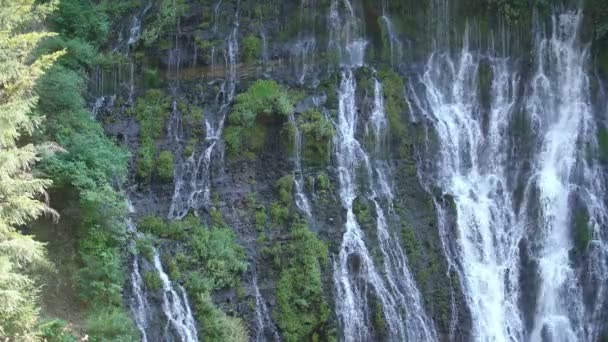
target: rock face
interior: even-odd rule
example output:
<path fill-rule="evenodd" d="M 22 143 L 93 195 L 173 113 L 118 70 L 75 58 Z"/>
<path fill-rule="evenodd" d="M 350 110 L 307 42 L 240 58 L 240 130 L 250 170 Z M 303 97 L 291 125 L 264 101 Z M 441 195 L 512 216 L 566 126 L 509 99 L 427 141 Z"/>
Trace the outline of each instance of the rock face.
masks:
<path fill-rule="evenodd" d="M 486 193 L 462 193 L 454 182 L 458 173 L 472 178 L 471 165 L 490 182 L 494 173 L 485 170 L 494 162 L 501 163 L 504 184 L 495 188 L 496 196 L 510 199 L 494 205 L 510 206 L 508 223 L 491 218 L 507 236 L 514 233 L 507 228 L 525 223 L 542 227 L 543 213 L 530 192 L 543 191 L 542 185 L 523 185 L 518 177 L 533 179 L 535 154 L 520 146 L 543 144 L 531 138 L 535 118 L 528 118 L 534 97 L 544 104 L 545 98 L 535 93 L 534 75 L 543 75 L 530 48 L 544 43 L 563 43 L 561 36 L 539 41 L 542 25 L 550 25 L 551 17 L 533 22 L 531 12 L 521 8 L 518 33 L 508 24 L 495 26 L 491 18 L 503 18 L 499 12 L 468 1 L 436 1 L 408 6 L 410 1 L 323 0 L 279 1 L 172 1 L 147 2 L 130 18 L 125 18 L 123 31 L 116 39 L 117 50 L 124 51 L 128 73 L 117 70 L 96 72 L 94 80 L 120 75 L 113 86 L 97 84 L 91 92 L 104 97 L 96 102 L 95 112 L 109 133 L 131 150 L 133 157 L 129 194 L 138 215 L 150 214 L 177 221 L 192 213 L 207 226 L 230 226 L 245 252 L 248 268 L 242 275 L 242 285 L 213 290 L 213 301 L 224 313 L 245 319 L 252 340 L 412 340 L 465 341 L 486 337 L 479 302 L 484 280 L 474 279 L 469 263 L 477 252 L 482 266 L 487 244 L 502 247 L 501 235 L 474 236 L 474 215 Z M 512 305 L 518 331 L 495 332 L 494 341 L 510 336 L 522 341 L 536 333 L 556 337 L 552 325 L 535 315 L 547 279 L 538 279 L 537 268 L 543 271 L 544 234 L 552 235 L 552 225 L 543 232 L 525 232 L 513 238 L 510 263 L 497 264 L 500 292 Z M 577 294 L 595 303 L 580 304 L 594 328 L 572 327 L 573 335 L 590 341 L 603 333 L 604 289 L 598 274 L 581 276 Z M 160 89 L 167 102 L 160 106 L 163 114 L 161 133 L 146 146 L 140 129 L 144 124 L 138 111 L 150 89 Z M 602 192 L 593 209 L 582 195 L 572 191 L 569 209 L 584 227 L 590 222 L 594 240 L 602 241 L 598 231 L 604 219 Z M 157 330 L 169 321 L 162 313 L 162 292 L 146 291 L 152 322 L 146 340 L 184 340 L 183 336 Z M 585 240 L 579 250 L 569 250 L 576 265 L 568 271 L 602 270 L 604 251 Z M 261 80 L 274 80 L 288 99 L 289 113 L 281 113 L 282 97 L 254 92 L 254 98 L 270 98 L 254 111 L 244 94 Z M 301 235 L 293 233 L 301 223 L 327 248 L 328 258 L 319 254 L 299 262 Z M 299 284 L 287 270 L 310 275 L 311 282 L 319 281 L 317 292 L 299 294 L 311 301 L 287 306 Z M 163 262 L 184 249 L 181 242 L 164 237 L 157 241 Z M 152 146 L 155 171 L 142 178 L 140 168 L 143 147 Z M 170 151 L 173 177 L 169 180 L 161 178 L 160 152 Z M 585 63 L 585 51 L 575 44 L 568 51 Z M 595 112 L 589 107 L 586 120 L 595 135 Z M 570 314 L 550 312 L 550 303 L 545 306 L 547 317 L 558 314 L 578 325 Z M 559 28 L 573 11 L 553 17 Z M 485 140 L 504 139 L 500 152 Z M 511 161 L 483 156 L 501 153 L 509 154 Z M 563 183 L 591 187 L 582 180 L 567 180 Z M 444 172 L 450 162 L 459 163 L 449 176 Z M 236 104 L 243 104 L 243 119 L 237 119 Z M 300 313 L 303 323 L 294 323 L 289 314 Z M 471 212 L 465 211 L 465 198 L 475 203 Z M 207 334 L 204 323 L 197 331 L 203 340 Z M 493 115 L 505 115 L 498 129 Z M 576 29 L 561 33 L 580 39 Z M 508 72 L 518 75 L 508 80 L 499 79 Z M 198 304 L 193 307 L 197 320 L 201 320 Z M 455 115 L 449 123 L 442 110 Z M 468 151 L 473 143 L 479 144 L 479 151 Z M 585 170 L 601 167 L 590 161 Z M 512 101 L 497 109 L 497 101 Z M 590 98 L 588 85 L 579 85 Z M 574 137 L 571 144 L 586 143 Z M 474 165 L 482 158 L 488 165 Z"/>

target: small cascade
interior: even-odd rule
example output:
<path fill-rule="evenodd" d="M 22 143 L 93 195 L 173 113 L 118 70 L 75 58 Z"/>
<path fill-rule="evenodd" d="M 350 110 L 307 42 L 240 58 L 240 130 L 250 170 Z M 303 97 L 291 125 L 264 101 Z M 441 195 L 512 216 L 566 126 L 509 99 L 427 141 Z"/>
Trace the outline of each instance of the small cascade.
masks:
<path fill-rule="evenodd" d="M 377 218 L 376 224 L 378 239 L 383 256 L 384 272 L 391 290 L 400 307 L 405 310 L 404 316 L 406 321 L 405 330 L 408 341 L 433 341 L 437 339 L 432 322 L 427 316 L 422 304 L 421 296 L 410 271 L 405 254 L 399 243 L 399 236 L 393 236 L 389 233 L 385 211 L 380 204 L 380 201 L 386 201 L 389 212 L 393 207 L 393 196 L 392 187 L 389 183 L 386 163 L 381 160 L 375 160 L 373 166 L 368 160 L 365 164 L 367 168 L 368 177 L 372 182 L 370 199 L 375 206 Z M 375 140 L 375 154 L 379 155 L 384 145 L 388 126 L 384 105 L 381 83 L 375 78 L 374 104 L 370 118 L 370 122 L 374 132 Z"/>
<path fill-rule="evenodd" d="M 381 19 L 384 25 L 385 32 L 387 36 L 390 47 L 390 62 L 392 66 L 395 66 L 402 62 L 404 54 L 403 53 L 403 44 L 397 35 L 394 29 L 393 25 L 388 16 L 382 14 Z"/>
<path fill-rule="evenodd" d="M 142 27 L 142 23 L 143 19 L 152 6 L 152 1 L 148 1 L 145 7 L 132 17 L 129 29 L 129 34 L 126 45 L 126 53 L 129 60 L 129 75 L 128 96 L 127 100 L 130 105 L 134 102 L 135 85 L 134 82 L 135 64 L 131 55 L 131 51 L 141 38 Z"/>
<path fill-rule="evenodd" d="M 257 275 L 254 274 L 253 278 L 253 282 L 255 301 L 255 312 L 254 316 L 255 320 L 255 342 L 261 342 L 272 341 L 277 342 L 281 341 L 278 331 L 272 319 L 265 301 L 261 294 L 258 286 Z"/>
<path fill-rule="evenodd" d="M 268 42 L 266 34 L 263 28 L 264 27 L 260 25 L 260 31 L 259 31 L 262 43 L 261 61 L 263 73 L 266 73 L 269 63 L 269 57 L 270 59 L 268 48 Z"/>
<path fill-rule="evenodd" d="M 298 76 L 298 82 L 303 85 L 308 77 L 315 77 L 310 74 L 312 71 L 316 57 L 316 41 L 314 37 L 304 37 L 299 39 L 292 47 L 290 51 L 292 58 L 295 61 L 296 73 Z"/>
<path fill-rule="evenodd" d="M 312 213 L 310 203 L 304 191 L 304 178 L 301 163 L 302 140 L 302 136 L 293 114 L 289 115 L 289 121 L 294 130 L 294 169 L 293 174 L 295 189 L 295 199 L 296 205 L 300 211 L 304 213 L 309 220 L 312 216 Z"/>
<path fill-rule="evenodd" d="M 147 299 L 147 295 L 144 289 L 144 283 L 140 272 L 139 257 L 135 255 L 133 258 L 131 274 L 131 282 L 132 298 L 130 304 L 131 310 L 133 313 L 136 325 L 141 335 L 141 342 L 147 342 L 147 330 L 149 322 L 149 303 Z M 128 231 L 136 236 L 138 235 L 137 229 L 131 218 L 127 218 L 127 225 Z M 135 249 L 135 240 L 132 240 L 130 248 Z M 132 209 L 132 205 L 129 204 L 129 208 Z"/>
<path fill-rule="evenodd" d="M 167 322 L 164 328 L 165 334 L 165 338 L 168 338 L 169 331 L 178 335 L 179 341 L 188 342 L 198 342 L 198 334 L 196 328 L 196 323 L 192 314 L 185 290 L 181 285 L 177 285 L 177 290 L 163 269 L 158 251 L 154 248 L 153 264 L 162 282 L 162 309 L 167 319 Z"/>
<path fill-rule="evenodd" d="M 389 183 L 385 164 L 379 161 L 374 165 L 356 137 L 357 125 L 356 85 L 354 70 L 364 64 L 364 52 L 367 42 L 359 38 L 358 27 L 355 10 L 349 1 L 344 1 L 342 10 L 336 0 L 331 3 L 329 19 L 330 33 L 330 49 L 335 49 L 340 53 L 342 69 L 340 86 L 338 92 L 338 111 L 335 140 L 337 164 L 340 188 L 339 195 L 346 214 L 346 230 L 343 236 L 339 254 L 334 262 L 334 286 L 336 294 L 336 311 L 344 341 L 367 341 L 374 338 L 374 327 L 372 323 L 372 303 L 368 302 L 370 293 L 379 302 L 383 317 L 386 322 L 386 341 L 435 341 L 436 337 L 432 323 L 426 316 L 422 306 L 419 292 L 410 273 L 405 255 L 398 243 L 399 239 L 389 233 L 385 211 L 380 202 L 386 202 L 390 211 L 393 196 Z M 354 200 L 365 193 L 375 207 L 377 217 L 376 226 L 383 267 L 382 274 L 377 270 L 365 242 L 364 236 L 353 210 Z M 383 144 L 387 125 L 380 82 L 375 81 L 374 106 L 369 124 L 375 137 L 375 150 L 379 152 Z M 358 170 L 364 171 L 367 176 L 368 189 L 358 183 Z"/>
<path fill-rule="evenodd" d="M 203 149 L 194 151 L 192 155 L 187 157 L 182 163 L 178 163 L 174 173 L 175 188 L 168 216 L 169 219 L 180 219 L 186 216 L 191 209 L 196 211 L 209 205 L 210 201 L 211 182 L 210 173 L 213 153 L 222 136 L 225 120 L 231 103 L 234 97 L 237 80 L 238 44 L 239 15 L 237 10 L 233 29 L 225 41 L 224 54 L 224 59 L 226 74 L 217 97 L 218 114 L 215 122 L 209 117 L 205 118 L 206 135 Z"/>
<path fill-rule="evenodd" d="M 157 272 L 162 283 L 162 311 L 166 320 L 166 325 L 164 326 L 162 339 L 167 341 L 198 342 L 198 335 L 196 327 L 196 323 L 192 314 L 185 290 L 182 286 L 173 284 L 163 269 L 159 254 L 156 248 L 153 247 L 153 260 L 150 266 Z M 150 304 L 141 273 L 142 264 L 149 264 L 146 260 L 137 255 L 133 257 L 131 276 L 131 283 L 132 297 L 130 302 L 130 306 L 134 316 L 136 325 L 141 334 L 143 342 L 148 342 L 148 329 L 151 328 L 150 323 Z M 129 231 L 137 238 L 143 236 L 137 229 L 131 218 L 128 218 L 126 223 Z M 134 208 L 129 201 L 127 204 L 130 214 L 134 214 Z M 131 248 L 136 250 L 135 239 L 131 243 Z"/>

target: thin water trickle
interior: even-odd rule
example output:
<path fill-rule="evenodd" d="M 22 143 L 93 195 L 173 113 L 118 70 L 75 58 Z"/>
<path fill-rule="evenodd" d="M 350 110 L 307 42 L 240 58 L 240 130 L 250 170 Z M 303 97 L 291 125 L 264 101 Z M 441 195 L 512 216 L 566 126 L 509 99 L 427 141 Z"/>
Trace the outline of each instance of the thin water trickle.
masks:
<path fill-rule="evenodd" d="M 176 166 L 174 173 L 174 183 L 175 187 L 168 216 L 169 219 L 180 219 L 186 216 L 190 210 L 196 211 L 209 205 L 211 189 L 211 164 L 214 151 L 220 141 L 229 107 L 234 97 L 237 80 L 239 15 L 237 10 L 233 28 L 225 41 L 224 48 L 224 62 L 226 73 L 220 90 L 217 95 L 217 114 L 214 118 L 207 116 L 205 120 L 206 136 L 203 148 L 195 151 Z"/>

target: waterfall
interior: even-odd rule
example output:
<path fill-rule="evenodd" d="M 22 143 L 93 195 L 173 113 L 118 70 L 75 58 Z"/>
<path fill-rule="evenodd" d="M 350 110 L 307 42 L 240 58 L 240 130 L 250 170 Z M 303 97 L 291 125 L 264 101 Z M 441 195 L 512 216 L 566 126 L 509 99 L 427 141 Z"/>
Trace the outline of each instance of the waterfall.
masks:
<path fill-rule="evenodd" d="M 381 19 L 384 24 L 386 31 L 387 36 L 390 49 L 390 62 L 392 66 L 398 65 L 403 59 L 403 44 L 399 38 L 396 34 L 392 23 L 387 15 L 382 15 Z"/>
<path fill-rule="evenodd" d="M 581 229 L 572 223 L 576 220 L 572 201 L 573 197 L 580 197 L 581 204 L 589 214 L 588 226 L 599 232 L 600 226 L 605 226 L 606 209 L 602 198 L 604 193 L 601 173 L 586 158 L 586 145 L 594 140 L 596 129 L 591 105 L 588 74 L 589 54 L 588 49 L 577 40 L 582 20 L 582 12 L 567 12 L 552 17 L 552 32 L 550 37 L 539 36 L 537 43 L 537 69 L 531 81 L 531 90 L 527 100 L 526 107 L 539 134 L 534 157 L 533 172 L 528 184 L 539 192 L 532 199 L 528 193 L 528 201 L 537 200 L 539 209 L 538 218 L 538 250 L 535 256 L 539 261 L 540 283 L 532 339 L 548 338 L 554 341 L 568 341 L 593 340 L 593 336 L 588 335 L 594 328 L 594 322 L 587 317 L 583 297 L 583 292 L 578 273 L 571 262 L 569 254 L 573 246 L 571 229 Z M 600 256 L 600 263 L 606 263 L 605 256 Z"/>
<path fill-rule="evenodd" d="M 131 274 L 131 282 L 132 298 L 130 304 L 131 310 L 133 313 L 136 325 L 141 334 L 141 342 L 146 342 L 148 341 L 146 332 L 148 327 L 149 319 L 149 305 L 144 288 L 143 279 L 140 272 L 139 257 L 135 255 L 133 258 Z M 130 217 L 127 221 L 127 227 L 129 232 L 137 235 L 137 229 Z M 135 240 L 133 240 L 130 247 L 135 249 Z M 130 204 L 128 208 L 133 208 Z"/>
<path fill-rule="evenodd" d="M 307 218 L 311 219 L 312 213 L 310 203 L 304 191 L 304 178 L 301 164 L 302 136 L 300 130 L 293 114 L 289 115 L 289 121 L 294 130 L 294 169 L 293 173 L 295 190 L 295 202 L 298 209 L 305 214 Z"/>
<path fill-rule="evenodd" d="M 210 173 L 212 155 L 222 135 L 226 116 L 235 94 L 235 89 L 237 81 L 238 45 L 239 15 L 237 10 L 233 28 L 225 41 L 224 54 L 224 59 L 226 74 L 218 94 L 218 114 L 215 122 L 208 117 L 205 118 L 206 137 L 204 147 L 198 154 L 196 150 L 175 168 L 174 175 L 175 186 L 168 217 L 170 219 L 180 219 L 186 216 L 191 208 L 196 211 L 210 204 L 211 179 Z M 221 1 L 216 5 L 219 7 Z"/>
<path fill-rule="evenodd" d="M 342 19 L 337 1 L 332 1 L 329 18 L 330 32 L 330 47 L 340 51 L 342 68 L 341 81 L 338 93 L 338 113 L 334 140 L 340 188 L 339 193 L 342 205 L 346 212 L 346 230 L 343 236 L 339 254 L 334 262 L 334 284 L 336 295 L 336 312 L 345 341 L 366 341 L 374 338 L 371 320 L 371 305 L 368 301 L 370 293 L 378 300 L 386 323 L 386 332 L 376 332 L 376 334 L 385 334 L 389 341 L 435 341 L 436 337 L 433 326 L 423 309 L 419 292 L 409 270 L 406 259 L 397 237 L 390 234 L 385 211 L 380 202 L 385 201 L 391 210 L 393 195 L 388 180 L 385 163 L 377 160 L 372 161 L 356 137 L 358 119 L 357 115 L 356 92 L 357 87 L 353 70 L 364 65 L 364 52 L 367 42 L 359 38 L 355 10 L 350 2 L 344 1 L 346 16 Z M 353 210 L 353 204 L 356 197 L 366 194 L 376 210 L 376 230 L 381 254 L 384 279 L 377 270 L 364 241 L 364 236 Z M 375 150 L 379 152 L 384 142 L 387 123 L 384 107 L 381 84 L 375 80 L 374 105 L 369 122 L 375 137 Z M 357 171 L 362 169 L 367 176 L 368 189 L 357 183 Z"/>
<path fill-rule="evenodd" d="M 512 59 L 498 56 L 493 52 L 483 54 L 469 49 L 467 29 L 461 51 L 453 54 L 436 50 L 430 56 L 420 80 L 423 87 L 412 99 L 433 126 L 439 141 L 439 151 L 431 180 L 453 198 L 456 213 L 455 232 L 451 231 L 443 209 L 437 202 L 440 235 L 450 268 L 457 272 L 463 285 L 466 303 L 472 313 L 473 339 L 477 341 L 597 341 L 601 328 L 598 313 L 605 304 L 606 248 L 599 228 L 605 225 L 607 214 L 603 198 L 604 186 L 600 169 L 589 153 L 597 149 L 595 120 L 591 102 L 588 68 L 589 48 L 578 40 L 582 17 L 581 12 L 567 12 L 552 16 L 551 34 L 537 33 L 533 53 L 536 68 L 528 80 L 521 77 Z M 592 233 L 587 265 L 579 266 L 572 259 L 578 207 L 589 215 L 583 219 Z M 538 289 L 523 287 L 521 279 L 522 270 L 522 241 L 527 243 L 532 258 L 537 265 Z M 523 111 L 533 135 L 529 146 L 520 137 L 512 141 L 514 114 Z M 585 304 L 581 272 L 586 269 L 597 290 L 591 308 Z M 521 301 L 524 295 L 535 300 L 523 309 Z M 531 151 L 518 155 L 512 154 L 519 148 L 513 142 Z M 522 200 L 516 199 L 518 187 L 523 188 Z M 519 92 L 522 84 L 527 85 L 525 93 Z M 528 164 L 529 171 L 518 170 Z"/>
<path fill-rule="evenodd" d="M 162 283 L 162 309 L 167 319 L 167 322 L 164 328 L 165 335 L 164 338 L 168 338 L 170 329 L 179 336 L 179 341 L 188 342 L 194 342 L 198 341 L 198 336 L 196 328 L 196 323 L 193 317 L 187 297 L 184 289 L 181 285 L 177 285 L 177 289 L 164 271 L 159 256 L 158 251 L 154 248 L 153 265 L 159 276 Z"/>
<path fill-rule="evenodd" d="M 272 319 L 265 301 L 261 294 L 258 285 L 257 276 L 254 272 L 253 280 L 253 284 L 255 300 L 255 310 L 254 314 L 255 330 L 255 342 L 264 342 L 269 340 L 277 342 L 281 341 L 281 340 L 276 327 Z"/>
<path fill-rule="evenodd" d="M 466 41 L 459 57 L 454 61 L 449 54 L 433 53 L 422 78 L 433 121 L 441 146 L 440 156 L 437 167 L 440 186 L 454 197 L 458 217 L 459 255 L 447 257 L 456 258 L 451 262 L 462 264 L 461 275 L 465 284 L 465 295 L 473 317 L 475 337 L 483 341 L 496 341 L 519 340 L 523 339 L 523 327 L 517 303 L 517 273 L 519 262 L 518 246 L 522 233 L 522 227 L 517 222 L 507 181 L 505 166 L 507 162 L 506 153 L 508 148 L 505 130 L 515 102 L 514 95 L 518 77 L 505 59 L 493 58 L 487 60 L 494 76 L 491 87 L 490 126 L 487 137 L 482 134 L 480 100 L 477 94 L 479 73 L 479 57 L 469 51 Z"/>
<path fill-rule="evenodd" d="M 162 340 L 171 341 L 175 340 L 183 342 L 194 342 L 198 341 L 198 335 L 196 327 L 196 323 L 190 308 L 186 293 L 183 287 L 172 283 L 163 268 L 161 263 L 159 254 L 156 248 L 152 247 L 153 254 L 152 267 L 159 277 L 162 283 L 162 311 L 166 320 L 166 325 L 164 326 Z M 149 263 L 136 254 L 133 258 L 131 274 L 131 283 L 132 297 L 130 303 L 131 310 L 134 316 L 136 325 L 142 336 L 142 342 L 148 342 L 148 329 L 151 328 L 150 323 L 150 304 L 141 273 L 142 263 Z M 126 221 L 128 229 L 137 239 L 142 236 L 130 217 Z M 135 209 L 129 201 L 127 207 L 132 215 Z M 135 239 L 131 243 L 131 248 L 135 249 Z"/>

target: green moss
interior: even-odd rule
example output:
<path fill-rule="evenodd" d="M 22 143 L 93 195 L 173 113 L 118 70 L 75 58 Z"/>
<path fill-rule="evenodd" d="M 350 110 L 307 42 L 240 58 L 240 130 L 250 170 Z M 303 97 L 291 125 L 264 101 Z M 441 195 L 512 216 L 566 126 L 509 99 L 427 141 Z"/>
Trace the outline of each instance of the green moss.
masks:
<path fill-rule="evenodd" d="M 387 324 L 386 320 L 384 316 L 383 308 L 381 302 L 376 299 L 373 302 L 373 322 L 374 329 L 376 333 L 376 337 L 381 338 L 381 339 L 386 338 L 387 328 Z"/>
<path fill-rule="evenodd" d="M 144 68 L 143 71 L 143 78 L 144 86 L 146 89 L 150 89 L 159 88 L 161 85 L 161 81 L 158 69 L 154 68 Z"/>
<path fill-rule="evenodd" d="M 409 157 L 412 143 L 408 136 L 408 132 L 406 124 L 406 115 L 407 105 L 404 96 L 404 86 L 403 79 L 395 72 L 391 70 L 383 70 L 380 74 L 382 82 L 385 101 L 385 110 L 387 115 L 389 126 L 389 136 L 392 147 L 395 148 L 399 157 L 404 158 Z"/>
<path fill-rule="evenodd" d="M 173 179 L 174 161 L 174 157 L 171 151 L 162 151 L 159 155 L 157 161 L 157 171 L 160 178 L 164 181 L 170 181 Z"/>
<path fill-rule="evenodd" d="M 597 139 L 599 150 L 599 157 L 603 162 L 607 162 L 608 160 L 608 130 L 605 126 L 601 126 L 599 127 L 598 128 L 597 135 Z"/>
<path fill-rule="evenodd" d="M 198 141 L 197 139 L 192 137 L 188 139 L 185 146 L 184 145 L 183 156 L 184 157 L 186 158 L 192 156 L 196 148 L 197 143 L 198 145 Z"/>
<path fill-rule="evenodd" d="M 363 202 L 358 196 L 353 203 L 353 212 L 355 215 L 359 224 L 364 225 L 372 224 L 374 219 L 372 216 L 372 210 L 367 202 Z"/>
<path fill-rule="evenodd" d="M 304 161 L 316 165 L 328 163 L 331 152 L 331 143 L 335 133 L 335 129 L 329 120 L 317 110 L 308 110 L 300 115 L 298 118 L 298 124 L 302 132 L 304 149 L 303 153 Z"/>
<path fill-rule="evenodd" d="M 144 283 L 147 289 L 153 291 L 157 291 L 161 289 L 162 287 L 162 281 L 157 271 L 148 271 L 143 274 Z"/>
<path fill-rule="evenodd" d="M 577 252 L 582 254 L 586 249 L 588 245 L 592 238 L 592 231 L 588 224 L 589 220 L 589 216 L 585 209 L 580 209 L 576 211 L 574 221 L 574 244 Z"/>
<path fill-rule="evenodd" d="M 242 55 L 244 62 L 249 63 L 253 62 L 259 59 L 262 53 L 262 43 L 260 39 L 256 36 L 252 35 L 248 35 L 243 39 L 242 44 Z"/>

